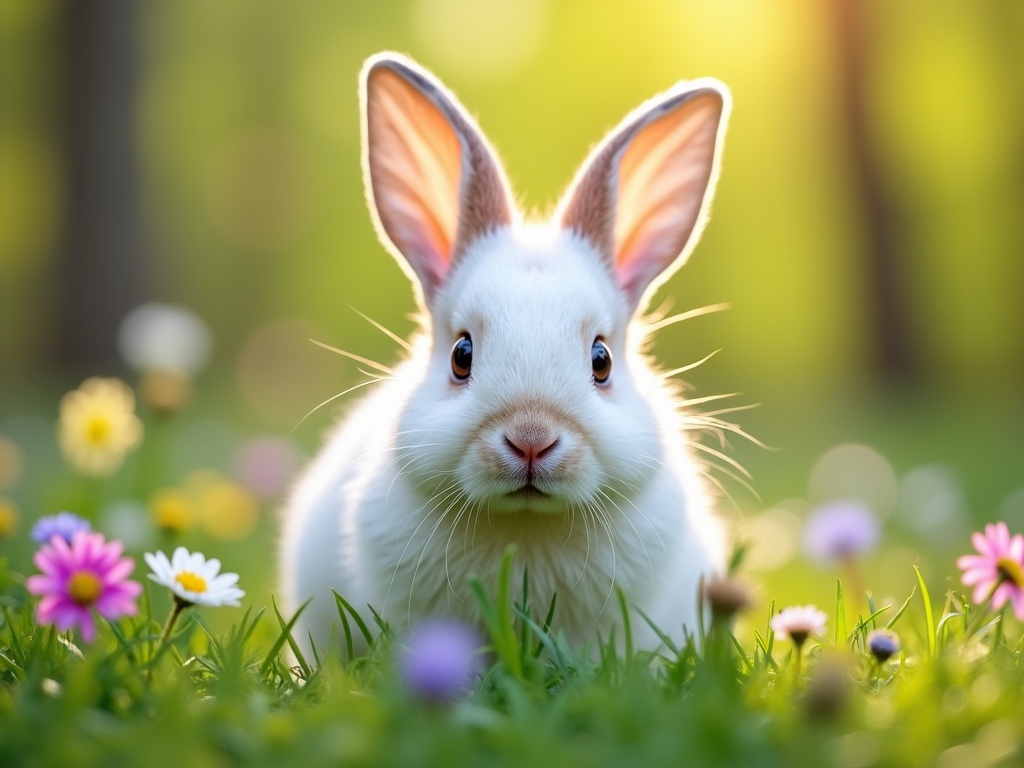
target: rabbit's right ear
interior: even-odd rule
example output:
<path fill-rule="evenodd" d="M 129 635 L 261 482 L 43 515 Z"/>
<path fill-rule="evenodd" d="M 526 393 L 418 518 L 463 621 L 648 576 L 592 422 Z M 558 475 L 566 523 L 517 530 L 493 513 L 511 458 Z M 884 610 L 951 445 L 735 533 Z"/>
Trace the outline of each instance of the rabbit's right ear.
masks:
<path fill-rule="evenodd" d="M 655 286 L 666 279 L 686 259 L 699 237 L 717 178 L 721 146 L 730 103 L 727 87 L 714 79 L 706 79 L 678 85 L 635 110 L 590 154 L 556 212 L 556 221 L 591 241 L 616 277 L 630 305 L 635 309 Z"/>
<path fill-rule="evenodd" d="M 361 76 L 363 167 L 370 207 L 381 240 L 397 258 L 400 253 L 417 278 L 428 307 L 452 267 L 475 239 L 498 227 L 511 225 L 515 214 L 508 186 L 495 154 L 466 111 L 438 80 L 409 60 L 395 53 L 373 55 L 365 64 Z"/>

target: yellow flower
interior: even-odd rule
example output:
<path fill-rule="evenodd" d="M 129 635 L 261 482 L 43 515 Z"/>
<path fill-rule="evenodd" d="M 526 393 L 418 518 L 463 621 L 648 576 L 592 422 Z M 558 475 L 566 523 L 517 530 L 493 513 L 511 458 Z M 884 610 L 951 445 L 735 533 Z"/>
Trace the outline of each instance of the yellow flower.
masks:
<path fill-rule="evenodd" d="M 17 444 L 0 434 L 0 489 L 7 489 L 14 486 L 22 473 L 24 466 L 24 461 L 22 453 Z"/>
<path fill-rule="evenodd" d="M 19 517 L 18 509 L 14 502 L 6 498 L 0 497 L 0 538 L 5 538 L 10 536 L 17 530 Z"/>
<path fill-rule="evenodd" d="M 259 504 L 255 497 L 246 490 L 215 472 L 204 470 L 199 470 L 190 474 L 185 483 L 185 488 L 193 494 L 196 501 L 200 521 L 207 532 L 219 540 L 232 541 L 244 539 L 252 533 L 259 520 Z"/>
<path fill-rule="evenodd" d="M 156 525 L 161 529 L 170 533 L 178 533 L 190 527 L 195 517 L 195 505 L 189 495 L 179 490 L 173 489 L 163 489 L 156 492 L 150 502 L 150 510 Z"/>
<path fill-rule="evenodd" d="M 135 400 L 131 389 L 119 379 L 94 378 L 86 379 L 78 389 L 68 393 L 61 399 L 58 437 L 61 449 L 68 463 L 77 471 L 83 474 L 98 476 L 110 475 L 120 467 L 127 452 L 137 447 L 141 441 L 143 432 L 142 423 L 134 413 Z"/>

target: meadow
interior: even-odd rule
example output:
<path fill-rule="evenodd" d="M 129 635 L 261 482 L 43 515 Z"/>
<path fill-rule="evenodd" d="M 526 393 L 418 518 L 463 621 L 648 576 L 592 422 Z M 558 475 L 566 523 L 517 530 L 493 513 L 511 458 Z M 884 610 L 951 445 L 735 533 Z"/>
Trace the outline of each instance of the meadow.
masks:
<path fill-rule="evenodd" d="M 0 736 L 4 765 L 269 765 L 273 764 L 460 765 L 579 765 L 662 764 L 780 766 L 970 766 L 1015 764 L 1024 731 L 1024 637 L 1011 609 L 1024 601 L 1023 541 L 1008 546 L 981 594 L 959 583 L 961 571 L 934 545 L 915 554 L 906 543 L 921 540 L 892 519 L 864 535 L 862 523 L 827 518 L 815 541 L 806 532 L 828 503 L 806 515 L 802 550 L 776 571 L 758 565 L 758 541 L 739 524 L 731 574 L 706 585 L 706 620 L 680 647 L 667 639 L 658 649 L 634 648 L 630 635 L 639 617 L 620 596 L 608 607 L 622 616 L 612 637 L 595 637 L 587 647 L 571 648 L 558 633 L 558 605 L 533 605 L 528 582 L 511 583 L 511 551 L 496 589 L 470 583 L 485 633 L 468 642 L 455 629 L 431 641 L 394 634 L 369 606 L 351 606 L 339 594 L 336 642 L 306 659 L 290 633 L 294 617 L 281 615 L 273 598 L 273 515 L 279 494 L 301 461 L 267 437 L 240 443 L 233 470 L 195 470 L 176 487 L 152 489 L 173 470 L 175 445 L 193 429 L 194 410 L 159 399 L 143 377 L 140 402 L 93 401 L 90 420 L 78 421 L 65 399 L 49 455 L 30 444 L 27 418 L 8 420 L 3 444 L 5 485 L 0 658 Z M 109 542 L 124 539 L 135 564 L 137 615 L 96 616 L 95 638 L 79 622 L 66 627 L 40 612 L 38 550 L 55 546 L 31 538 L 39 518 L 56 506 L 71 509 Z M 181 545 L 221 559 L 246 593 L 237 607 L 190 593 L 143 560 L 143 552 L 170 551 Z M 108 419 L 106 466 L 89 465 L 87 446 L 69 444 L 68 428 L 95 429 L 96 413 Z M 822 615 L 786 628 L 778 620 L 789 603 L 815 602 Z M 886 559 L 901 558 L 902 580 L 886 584 Z M 948 550 L 964 555 L 974 549 L 966 531 Z M 131 388 L 107 378 L 108 390 L 131 398 Z M 352 652 L 364 633 L 371 646 L 365 655 Z M 999 611 L 990 600 L 995 587 L 1005 592 Z M 787 464 L 761 448 L 756 451 L 776 466 Z M 31 466 L 36 455 L 49 456 L 52 466 Z M 869 508 L 853 504 L 853 519 Z M 749 493 L 733 482 L 737 499 Z"/>
<path fill-rule="evenodd" d="M 7 0 L 0 4 L 0 766 L 436 765 L 1007 766 L 1024 764 L 1024 622 L 1024 397 L 1024 217 L 1024 5 L 991 0 L 967 3 L 764 0 L 515 0 L 379 0 L 375 3 Z M 661 370 L 680 370 L 694 399 L 743 393 L 701 405 L 743 430 L 695 435 L 735 551 L 729 575 L 706 585 L 704 621 L 684 642 L 642 649 L 631 642 L 646 619 L 609 592 L 616 632 L 570 648 L 559 634 L 560 607 L 531 600 L 528 579 L 454 585 L 479 612 L 476 627 L 443 624 L 407 636 L 339 592 L 334 641 L 304 656 L 277 599 L 279 515 L 289 488 L 365 383 L 364 365 L 309 343 L 312 339 L 389 367 L 418 320 L 408 277 L 381 245 L 369 214 L 363 178 L 358 74 L 367 57 L 388 49 L 409 55 L 449 85 L 494 144 L 527 217 L 550 211 L 590 148 L 631 109 L 681 81 L 710 75 L 727 84 L 734 98 L 712 218 L 690 261 L 651 297 L 651 312 L 694 314 L 657 332 L 650 349 Z"/>

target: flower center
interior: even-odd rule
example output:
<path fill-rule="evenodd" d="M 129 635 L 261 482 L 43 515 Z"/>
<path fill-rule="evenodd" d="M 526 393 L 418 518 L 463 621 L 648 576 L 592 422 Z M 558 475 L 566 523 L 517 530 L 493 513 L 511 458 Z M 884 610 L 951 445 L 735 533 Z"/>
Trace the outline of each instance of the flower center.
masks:
<path fill-rule="evenodd" d="M 1024 572 L 1020 563 L 1008 557 L 1002 557 L 997 560 L 996 565 L 1001 581 L 1007 581 L 1012 582 L 1018 588 L 1024 587 Z"/>
<path fill-rule="evenodd" d="M 94 573 L 87 571 L 79 571 L 72 574 L 68 582 L 68 596 L 76 603 L 81 606 L 90 606 L 95 602 L 102 592 L 102 584 Z"/>
<path fill-rule="evenodd" d="M 108 419 L 102 416 L 94 416 L 86 423 L 85 433 L 87 441 L 94 445 L 101 445 L 106 442 L 111 432 L 111 425 Z"/>
<path fill-rule="evenodd" d="M 788 633 L 791 640 L 798 648 L 804 644 L 810 635 L 810 631 L 803 628 L 796 628 L 788 630 Z"/>
<path fill-rule="evenodd" d="M 207 585 L 205 579 L 198 575 L 187 571 L 184 571 L 175 576 L 175 580 L 186 590 L 195 593 L 202 593 L 207 591 Z"/>

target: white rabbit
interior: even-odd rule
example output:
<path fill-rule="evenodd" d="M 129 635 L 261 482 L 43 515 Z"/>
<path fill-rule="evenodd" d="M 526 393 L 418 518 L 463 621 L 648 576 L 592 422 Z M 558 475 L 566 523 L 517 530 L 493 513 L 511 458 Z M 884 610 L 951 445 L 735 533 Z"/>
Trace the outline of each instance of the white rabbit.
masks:
<path fill-rule="evenodd" d="M 332 587 L 360 610 L 369 603 L 396 627 L 435 615 L 475 621 L 478 615 L 466 584 L 471 573 L 493 586 L 502 553 L 514 543 L 516 580 L 528 566 L 532 604 L 543 609 L 557 592 L 556 622 L 577 645 L 621 622 L 614 586 L 674 639 L 695 623 L 699 578 L 724 568 L 724 535 L 683 429 L 685 416 L 675 390 L 653 371 L 639 348 L 647 327 L 639 315 L 651 294 L 687 257 L 699 237 L 714 188 L 730 99 L 724 84 L 708 79 L 679 84 L 635 110 L 593 150 L 548 224 L 523 225 L 498 159 L 466 111 L 436 78 L 402 56 L 384 52 L 367 60 L 361 75 L 363 163 L 370 208 L 380 239 L 413 279 L 423 320 L 408 357 L 339 425 L 292 494 L 281 523 L 282 594 L 289 612 L 314 596 L 294 635 L 326 647 L 338 621 Z M 634 620 L 635 640 L 652 648 L 658 641 L 643 620 Z"/>

